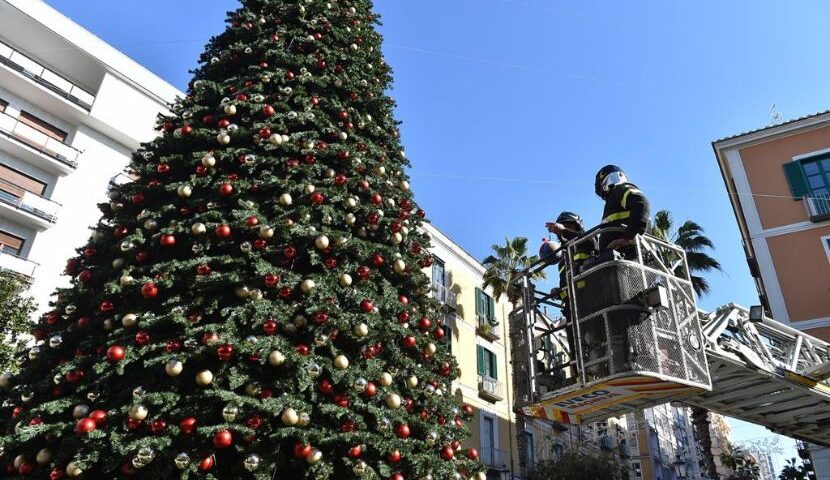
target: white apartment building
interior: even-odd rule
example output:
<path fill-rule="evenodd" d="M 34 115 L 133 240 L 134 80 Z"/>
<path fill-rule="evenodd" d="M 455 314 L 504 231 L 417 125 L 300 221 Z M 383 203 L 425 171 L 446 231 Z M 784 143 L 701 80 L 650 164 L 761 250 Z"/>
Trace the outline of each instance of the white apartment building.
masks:
<path fill-rule="evenodd" d="M 153 139 L 156 115 L 181 92 L 40 0 L 0 0 L 0 267 L 31 278 L 30 292 L 39 303 L 41 311 L 47 307 L 50 296 L 59 284 L 66 260 L 88 239 L 88 229 L 101 216 L 96 204 L 105 201 L 108 182 L 127 166 L 132 152 L 143 142 Z"/>

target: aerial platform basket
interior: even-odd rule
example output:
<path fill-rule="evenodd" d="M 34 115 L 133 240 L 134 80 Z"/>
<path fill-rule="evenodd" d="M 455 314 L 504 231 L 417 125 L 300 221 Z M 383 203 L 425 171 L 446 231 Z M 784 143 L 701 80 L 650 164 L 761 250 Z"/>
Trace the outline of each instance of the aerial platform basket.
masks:
<path fill-rule="evenodd" d="M 624 254 L 610 251 L 584 262 L 575 262 L 574 258 L 583 242 L 594 242 L 599 236 L 613 232 L 614 228 L 596 228 L 562 248 L 562 257 L 567 266 L 568 287 L 567 306 L 549 294 L 537 291 L 530 280 L 534 272 L 550 266 L 543 262 L 531 268 L 518 280 L 523 291 L 522 302 L 511 315 L 511 332 L 518 378 L 517 401 L 520 412 L 533 417 L 549 419 L 565 423 L 580 423 L 600 420 L 712 390 L 700 321 L 684 252 L 680 247 L 650 236 L 638 236 Z M 568 315 L 555 322 L 548 313 L 564 306 L 568 307 Z"/>

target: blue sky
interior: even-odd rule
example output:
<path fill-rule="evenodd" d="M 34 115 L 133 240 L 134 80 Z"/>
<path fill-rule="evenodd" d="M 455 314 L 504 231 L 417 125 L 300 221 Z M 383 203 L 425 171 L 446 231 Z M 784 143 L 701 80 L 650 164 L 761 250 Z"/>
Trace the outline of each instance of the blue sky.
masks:
<path fill-rule="evenodd" d="M 830 63 L 826 19 L 830 17 L 830 2 L 791 3 L 762 0 L 676 2 L 638 1 L 565 2 L 558 0 L 392 0 L 375 2 L 383 17 L 384 53 L 396 72 L 394 90 L 405 146 L 414 166 L 411 173 L 417 198 L 433 222 L 474 255 L 483 259 L 491 244 L 509 236 L 528 236 L 534 248 L 545 234 L 544 223 L 564 209 L 580 212 L 590 224 L 598 222 L 602 204 L 593 194 L 591 181 L 597 169 L 607 163 L 619 163 L 650 197 L 655 209 L 670 209 L 679 221 L 691 218 L 703 225 L 717 246 L 716 254 L 726 271 L 710 278 L 714 293 L 701 301 L 703 309 L 733 302 L 749 305 L 758 301 L 742 252 L 739 235 L 711 147 L 712 140 L 769 124 L 772 104 L 787 119 L 830 108 Z M 237 4 L 230 0 L 194 0 L 123 2 L 96 0 L 46 0 L 51 5 L 183 90 L 206 39 L 223 28 L 224 12 Z M 764 429 L 733 421 L 736 440 L 769 436 Z"/>

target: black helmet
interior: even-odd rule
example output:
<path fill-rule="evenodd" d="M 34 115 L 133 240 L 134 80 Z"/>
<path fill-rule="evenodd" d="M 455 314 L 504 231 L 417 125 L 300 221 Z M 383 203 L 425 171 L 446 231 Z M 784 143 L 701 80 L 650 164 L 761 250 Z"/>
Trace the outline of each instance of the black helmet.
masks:
<path fill-rule="evenodd" d="M 584 226 L 581 217 L 577 214 L 568 211 L 564 211 L 557 217 L 556 222 L 562 224 L 572 224 L 577 226 L 577 230 L 581 232 L 584 231 Z"/>
<path fill-rule="evenodd" d="M 611 186 L 622 183 L 626 183 L 628 180 L 623 170 L 619 167 L 615 165 L 607 165 L 597 172 L 595 183 L 595 192 L 599 197 L 604 198 L 607 196 Z"/>

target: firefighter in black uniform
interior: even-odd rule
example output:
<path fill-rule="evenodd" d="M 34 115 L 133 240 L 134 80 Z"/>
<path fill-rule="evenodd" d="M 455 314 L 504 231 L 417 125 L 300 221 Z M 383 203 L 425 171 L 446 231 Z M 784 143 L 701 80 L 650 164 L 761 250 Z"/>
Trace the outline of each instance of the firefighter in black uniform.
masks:
<path fill-rule="evenodd" d="M 646 197 L 635 185 L 630 182 L 621 168 L 614 165 L 607 165 L 597 173 L 595 181 L 595 192 L 605 203 L 602 223 L 603 227 L 621 227 L 620 231 L 601 233 L 599 241 L 600 253 L 616 249 L 626 260 L 637 260 L 637 250 L 634 240 L 636 236 L 644 234 L 649 230 L 650 216 L 650 206 Z M 636 370 L 636 362 L 631 351 L 633 333 L 641 318 L 638 313 L 621 311 L 613 313 L 613 317 L 610 344 L 612 373 Z"/>
<path fill-rule="evenodd" d="M 549 232 L 555 233 L 565 249 L 568 242 L 578 238 L 584 234 L 584 225 L 580 216 L 574 213 L 566 211 L 560 214 L 555 223 L 546 224 Z M 567 257 L 563 255 L 559 263 L 560 286 L 551 291 L 552 296 L 558 297 L 562 303 L 562 309 L 566 322 L 570 322 L 571 315 L 569 304 L 569 295 L 567 275 Z M 577 244 L 571 261 L 575 270 L 574 275 L 578 274 L 585 261 L 596 255 L 597 247 L 595 238 Z M 576 353 L 573 328 L 569 326 L 566 330 L 569 349 L 569 356 L 570 362 L 575 361 Z M 575 288 L 581 288 L 577 284 Z"/>

